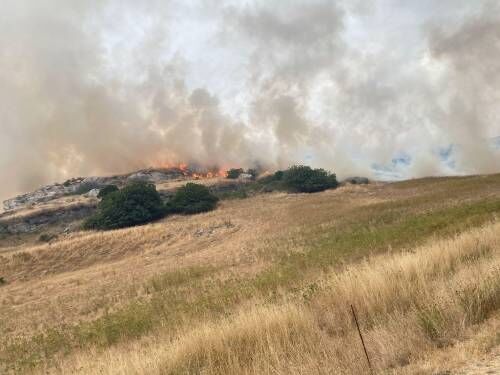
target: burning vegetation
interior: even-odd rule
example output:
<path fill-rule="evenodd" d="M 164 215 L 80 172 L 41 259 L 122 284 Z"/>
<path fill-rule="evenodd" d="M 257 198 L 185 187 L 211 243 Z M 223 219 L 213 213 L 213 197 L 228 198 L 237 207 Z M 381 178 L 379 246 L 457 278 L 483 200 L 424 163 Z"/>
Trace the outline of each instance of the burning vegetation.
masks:
<path fill-rule="evenodd" d="M 81 207 L 77 213 L 70 212 L 60 218 L 61 233 L 81 229 L 81 219 L 87 220 L 83 226 L 87 229 L 112 229 L 144 224 L 172 214 L 191 214 L 208 211 L 216 208 L 218 200 L 243 199 L 258 194 L 279 191 L 291 193 L 313 193 L 337 187 L 336 175 L 322 169 L 313 169 L 307 166 L 294 166 L 286 170 L 273 173 L 257 169 L 205 167 L 181 163 L 174 165 L 164 165 L 160 168 L 147 169 L 124 175 L 101 177 L 74 178 L 64 182 L 43 187 L 35 191 L 4 202 L 7 211 L 4 215 L 8 218 L 19 214 L 19 210 L 26 212 L 41 224 L 26 225 L 18 229 L 23 233 L 33 233 L 46 227 L 44 213 L 47 208 L 70 211 L 66 202 L 77 202 Z M 35 207 L 39 210 L 26 210 Z"/>
<path fill-rule="evenodd" d="M 103 195 L 98 207 L 98 212 L 87 220 L 83 226 L 87 229 L 114 229 L 143 224 L 159 219 L 171 214 L 193 214 L 210 211 L 215 209 L 220 198 L 205 185 L 189 182 L 180 188 L 171 196 L 165 199 L 157 192 L 155 184 L 139 180 L 130 183 L 122 189 L 105 187 L 111 192 Z M 307 166 L 293 166 L 285 171 L 279 171 L 262 179 L 256 180 L 258 172 L 253 169 L 246 171 L 242 169 L 231 169 L 223 174 L 229 179 L 238 179 L 244 176 L 254 183 L 237 185 L 233 192 L 233 198 L 237 197 L 242 198 L 248 197 L 251 193 L 266 192 L 277 190 L 292 193 L 314 193 L 337 187 L 336 175 L 321 169 L 313 169 Z M 184 164 L 173 168 L 181 171 L 184 177 L 197 179 L 202 178 L 213 178 L 223 173 L 218 169 L 201 172 L 194 172 Z M 232 197 L 226 194 L 226 198 Z"/>
<path fill-rule="evenodd" d="M 199 179 L 214 178 L 219 177 L 223 178 L 227 177 L 228 169 L 224 168 L 221 168 L 217 166 L 205 167 L 198 166 L 194 164 L 190 164 L 184 163 L 172 164 L 169 163 L 165 164 L 161 164 L 160 169 L 165 170 L 171 170 L 178 171 L 185 177 L 189 177 L 195 179 Z"/>

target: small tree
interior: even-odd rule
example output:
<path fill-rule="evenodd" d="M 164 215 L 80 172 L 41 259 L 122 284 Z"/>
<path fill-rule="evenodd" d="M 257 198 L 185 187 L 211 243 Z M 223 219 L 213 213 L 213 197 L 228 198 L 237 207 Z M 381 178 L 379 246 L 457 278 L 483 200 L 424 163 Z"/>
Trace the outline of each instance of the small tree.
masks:
<path fill-rule="evenodd" d="M 168 213 L 193 214 L 213 210 L 216 206 L 219 199 L 214 195 L 210 191 L 206 186 L 193 183 L 189 183 L 179 189 L 166 205 L 166 209 Z"/>
<path fill-rule="evenodd" d="M 102 199 L 108 195 L 109 194 L 115 192 L 119 190 L 117 186 L 115 185 L 107 185 L 101 189 L 97 197 L 101 199 Z"/>
<path fill-rule="evenodd" d="M 332 188 L 336 188 L 338 185 L 335 174 L 331 174 L 323 169 L 313 169 L 307 166 L 300 166 L 293 166 L 284 172 L 283 177 L 283 181 L 287 189 L 292 192 L 297 192 L 310 193 L 317 192 Z"/>
<path fill-rule="evenodd" d="M 98 212 L 87 220 L 84 224 L 84 228 L 89 229 L 101 229 L 106 230 L 127 227 L 142 224 L 156 220 L 164 216 L 165 212 L 161 198 L 154 184 L 143 182 L 133 182 L 120 190 L 109 193 L 98 205 Z"/>
<path fill-rule="evenodd" d="M 244 170 L 240 168 L 236 169 L 234 168 L 229 170 L 228 170 L 227 174 L 227 178 L 230 179 L 237 179 L 243 172 L 244 174 Z"/>

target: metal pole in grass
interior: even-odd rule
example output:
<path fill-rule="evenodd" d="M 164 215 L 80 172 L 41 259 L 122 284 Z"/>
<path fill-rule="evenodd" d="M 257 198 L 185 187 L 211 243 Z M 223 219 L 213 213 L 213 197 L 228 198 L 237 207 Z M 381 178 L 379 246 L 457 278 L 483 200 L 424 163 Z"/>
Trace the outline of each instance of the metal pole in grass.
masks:
<path fill-rule="evenodd" d="M 364 351 L 367 361 L 370 372 L 370 374 L 374 374 L 373 370 L 369 357 L 364 340 L 363 336 L 361 332 L 357 317 L 354 306 L 351 303 L 351 309 L 354 319 L 359 335 Z"/>

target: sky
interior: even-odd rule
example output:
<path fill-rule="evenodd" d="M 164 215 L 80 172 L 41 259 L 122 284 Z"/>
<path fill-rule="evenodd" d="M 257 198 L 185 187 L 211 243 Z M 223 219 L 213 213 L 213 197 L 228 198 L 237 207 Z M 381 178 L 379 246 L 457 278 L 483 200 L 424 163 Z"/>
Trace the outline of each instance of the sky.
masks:
<path fill-rule="evenodd" d="M 488 0 L 340 0 L 242 0 L 146 0 L 141 2 L 130 0 L 0 0 L 0 200 L 47 184 L 77 176 L 123 173 L 146 167 L 164 166 L 182 162 L 205 166 L 282 168 L 299 163 L 325 168 L 343 177 L 361 175 L 388 180 L 426 176 L 500 172 L 500 3 Z"/>

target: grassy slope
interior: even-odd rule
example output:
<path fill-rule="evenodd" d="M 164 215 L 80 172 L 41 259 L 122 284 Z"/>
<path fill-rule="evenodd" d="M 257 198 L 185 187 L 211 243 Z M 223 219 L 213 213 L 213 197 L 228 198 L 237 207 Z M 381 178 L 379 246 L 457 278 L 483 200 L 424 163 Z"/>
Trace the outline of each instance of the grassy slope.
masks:
<path fill-rule="evenodd" d="M 368 255 L 408 249 L 479 226 L 495 219 L 500 210 L 500 176 L 416 180 L 382 186 L 342 188 L 337 191 L 306 196 L 269 195 L 224 203 L 217 212 L 190 218 L 178 218 L 155 225 L 104 234 L 81 234 L 49 246 L 21 249 L 0 260 L 0 273 L 5 274 L 10 283 L 0 289 L 4 322 L 4 339 L 0 345 L 0 361 L 6 368 L 19 371 L 52 364 L 67 365 L 63 355 L 70 354 L 70 361 L 88 350 L 104 350 L 110 347 L 120 348 L 138 340 L 160 340 L 163 344 L 179 335 L 186 340 L 197 332 L 189 332 L 189 327 L 200 324 L 207 330 L 220 319 L 234 319 L 224 324 L 230 337 L 236 326 L 244 324 L 237 319 L 251 319 L 257 332 L 269 323 L 263 316 L 275 316 L 275 324 L 286 330 L 284 342 L 274 344 L 287 356 L 294 350 L 305 351 L 299 346 L 284 347 L 290 339 L 287 324 L 298 327 L 300 339 L 315 331 L 311 344 L 318 343 L 316 338 L 333 330 L 313 308 L 302 309 L 305 302 L 331 309 L 331 303 L 320 303 L 324 287 L 330 293 L 328 282 L 332 270 L 349 267 Z M 187 352 L 187 357 L 176 357 L 157 367 L 169 373 L 206 369 L 216 371 L 218 367 L 202 356 L 191 369 L 187 363 L 201 354 Z M 442 312 L 409 310 L 422 321 L 432 340 L 441 340 L 440 328 L 434 322 Z M 81 303 L 78 299 L 100 300 L 97 306 L 71 307 L 59 320 L 53 304 L 36 297 L 42 290 L 42 284 L 47 298 L 58 299 L 63 307 Z M 254 304 L 275 306 L 255 310 L 255 317 L 240 316 L 231 318 L 240 307 Z M 385 367 L 401 365 L 411 360 L 407 354 L 400 359 L 381 360 Z M 376 326 L 381 313 L 362 311 L 363 319 Z M 267 366 L 262 342 L 257 353 L 263 357 L 261 362 L 252 364 L 233 354 L 250 367 Z M 129 280 L 122 268 L 134 266 L 138 276 Z M 75 300 L 56 286 L 71 284 Z M 23 318 L 27 321 L 39 320 L 31 328 L 18 327 Z M 321 360 L 338 370 L 343 363 L 330 363 L 327 356 Z M 226 363 L 224 370 L 239 371 L 236 364 Z M 96 296 L 94 290 L 99 283 L 107 286 Z M 310 317 L 297 321 L 297 311 Z M 291 315 L 284 328 L 280 317 Z M 150 262 L 150 255 L 159 253 L 158 258 Z M 461 331 L 454 327 L 448 327 L 458 335 Z M 422 351 L 429 350 L 429 346 L 419 345 Z M 411 325 L 413 321 L 409 318 L 401 320 Z M 254 340 L 243 335 L 239 340 Z M 330 350 L 338 345 L 332 342 Z"/>

